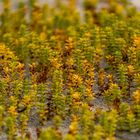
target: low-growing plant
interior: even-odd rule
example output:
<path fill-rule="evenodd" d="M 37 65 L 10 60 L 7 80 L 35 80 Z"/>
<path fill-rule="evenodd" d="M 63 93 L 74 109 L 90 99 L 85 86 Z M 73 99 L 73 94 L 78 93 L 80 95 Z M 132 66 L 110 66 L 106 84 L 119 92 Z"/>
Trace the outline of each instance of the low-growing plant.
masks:
<path fill-rule="evenodd" d="M 65 1 L 55 0 L 54 4 L 44 3 L 40 4 L 39 0 L 16 1 L 13 9 L 13 1 L 7 0 L 2 0 L 0 3 L 0 78 L 0 139 L 5 139 L 4 137 L 10 140 L 16 139 L 63 140 L 100 140 L 104 139 L 109 140 L 114 140 L 119 138 L 120 131 L 139 135 L 140 127 L 140 35 L 140 15 L 138 10 L 131 4 L 129 0 L 110 0 L 106 1 L 96 0 L 84 0 L 81 4 L 81 10 L 79 13 L 79 9 L 78 1 L 74 0 Z"/>

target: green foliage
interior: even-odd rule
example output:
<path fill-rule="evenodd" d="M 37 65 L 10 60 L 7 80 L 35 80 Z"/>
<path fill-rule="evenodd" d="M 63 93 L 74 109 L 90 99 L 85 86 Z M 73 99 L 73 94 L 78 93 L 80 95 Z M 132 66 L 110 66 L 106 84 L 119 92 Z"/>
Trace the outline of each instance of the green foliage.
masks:
<path fill-rule="evenodd" d="M 0 14 L 0 97 L 0 140 L 2 135 L 6 135 L 9 140 L 17 139 L 62 140 L 60 139 L 69 140 L 105 140 L 115 140 L 121 131 L 135 133 L 140 131 L 140 19 L 140 15 L 138 10 L 127 0 L 110 0 L 106 1 L 94 0 L 84 0 L 82 4 L 82 12 L 78 11 L 76 0 L 70 0 L 64 3 L 60 0 L 56 0 L 53 5 L 45 4 L 40 4 L 38 0 L 31 0 L 27 1 L 29 5 L 25 4 L 24 1 L 16 1 L 17 6 L 13 11 L 12 6 L 12 1 L 8 0 L 4 0 L 0 2 L 3 7 Z M 100 7 L 101 2 L 105 3 L 105 7 Z"/>

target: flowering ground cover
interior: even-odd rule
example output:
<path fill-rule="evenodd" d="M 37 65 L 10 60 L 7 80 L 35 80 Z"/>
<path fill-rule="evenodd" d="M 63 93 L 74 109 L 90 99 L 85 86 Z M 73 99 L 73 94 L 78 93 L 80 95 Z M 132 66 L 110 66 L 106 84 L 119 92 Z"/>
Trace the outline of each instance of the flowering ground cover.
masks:
<path fill-rule="evenodd" d="M 37 0 L 29 0 L 25 3 L 21 1 L 16 1 L 16 9 L 12 10 L 10 0 L 2 0 L 1 3 L 2 8 L 0 16 L 0 139 L 5 140 L 140 140 L 140 124 L 140 12 L 127 0 L 83 0 L 83 6 L 82 17 L 77 9 L 76 0 L 68 0 L 66 4 L 60 0 L 56 0 L 54 5 L 44 4 L 39 4 Z M 104 3 L 101 7 L 99 6 L 101 2 Z"/>

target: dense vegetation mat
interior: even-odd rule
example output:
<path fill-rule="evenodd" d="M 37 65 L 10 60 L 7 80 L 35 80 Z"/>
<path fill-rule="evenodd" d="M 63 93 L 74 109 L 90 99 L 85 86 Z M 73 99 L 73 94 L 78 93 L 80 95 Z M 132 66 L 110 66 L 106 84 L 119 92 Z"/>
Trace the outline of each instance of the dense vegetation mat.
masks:
<path fill-rule="evenodd" d="M 139 135 L 140 129 L 140 13 L 128 0 L 84 0 L 82 11 L 77 10 L 76 0 L 68 0 L 65 4 L 60 0 L 56 0 L 54 5 L 40 4 L 35 0 L 29 0 L 25 3 L 21 1 L 17 1 L 15 10 L 10 4 L 11 0 L 1 0 L 2 10 L 0 16 L 0 139 L 17 140 L 63 140 L 127 140 L 132 139 L 136 140 L 140 139 Z"/>

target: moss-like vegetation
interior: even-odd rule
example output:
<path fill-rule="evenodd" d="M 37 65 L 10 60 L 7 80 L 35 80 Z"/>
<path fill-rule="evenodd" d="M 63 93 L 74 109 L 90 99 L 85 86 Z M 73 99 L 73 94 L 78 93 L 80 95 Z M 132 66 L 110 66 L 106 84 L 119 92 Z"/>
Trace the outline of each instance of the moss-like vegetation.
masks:
<path fill-rule="evenodd" d="M 45 4 L 41 5 L 37 0 L 29 0 L 25 3 L 21 1 L 16 1 L 17 7 L 13 10 L 11 6 L 11 0 L 2 0 L 1 2 L 3 9 L 0 15 L 0 138 L 4 139 L 5 136 L 8 140 L 27 140 L 31 139 L 48 140 L 114 140 L 120 137 L 120 132 L 124 132 L 136 134 L 140 133 L 140 12 L 127 0 L 108 0 L 104 1 L 105 7 L 97 8 L 103 1 L 97 0 L 84 0 L 83 5 L 83 17 L 78 11 L 76 5 L 76 0 L 69 0 L 66 5 L 60 0 L 56 0 L 54 5 Z"/>

